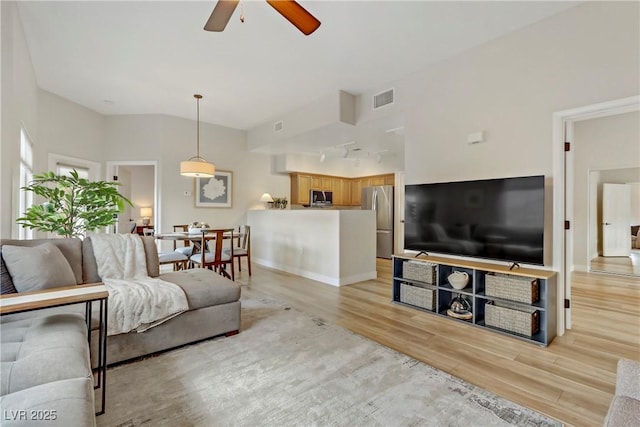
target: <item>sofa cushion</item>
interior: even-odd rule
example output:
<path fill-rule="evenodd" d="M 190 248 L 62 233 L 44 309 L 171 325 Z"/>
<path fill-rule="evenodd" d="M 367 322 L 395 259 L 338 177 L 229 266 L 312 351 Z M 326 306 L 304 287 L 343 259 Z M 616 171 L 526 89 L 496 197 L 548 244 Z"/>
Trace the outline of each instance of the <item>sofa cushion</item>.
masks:
<path fill-rule="evenodd" d="M 24 292 L 73 285 L 77 284 L 73 270 L 59 248 L 49 242 L 33 247 L 6 245 L 2 246 L 2 255 L 15 287 L 20 292 Z"/>
<path fill-rule="evenodd" d="M 640 401 L 640 363 L 634 360 L 622 358 L 618 361 L 617 366 L 616 387 L 615 394 L 618 395 L 630 397 Z"/>
<path fill-rule="evenodd" d="M 606 427 L 636 427 L 640 425 L 640 401 L 626 396 L 614 396 L 605 419 L 603 426 Z"/>
<path fill-rule="evenodd" d="M 0 406 L 3 410 L 2 427 L 47 425 L 48 426 L 80 427 L 95 426 L 95 416 L 93 382 L 88 378 L 79 378 L 53 382 L 33 387 L 0 397 Z"/>
<path fill-rule="evenodd" d="M 210 270 L 201 268 L 195 268 L 182 271 L 164 273 L 158 278 L 169 282 L 174 283 L 182 288 L 185 293 L 191 310 L 238 301 L 240 297 L 240 286 L 236 283 Z"/>
<path fill-rule="evenodd" d="M 75 284 L 83 284 L 82 263 L 82 240 L 75 238 L 55 238 L 53 239 L 37 239 L 29 240 L 7 239 L 0 239 L 0 246 L 6 245 L 31 247 L 40 245 L 44 243 L 50 243 L 58 247 L 67 260 L 73 271 L 75 276 Z"/>
<path fill-rule="evenodd" d="M 54 381 L 75 378 L 91 378 L 86 323 L 81 315 L 65 314 L 3 323 L 0 332 L 0 343 L 2 344 L 0 352 L 0 396 Z"/>
<path fill-rule="evenodd" d="M 1 294 L 8 294 L 17 292 L 13 284 L 12 279 L 1 256 L 0 257 L 0 276 Z"/>
<path fill-rule="evenodd" d="M 82 244 L 82 253 L 83 257 L 82 262 L 82 270 L 84 283 L 95 283 L 101 281 L 93 248 L 93 244 L 90 237 L 86 237 Z M 159 277 L 159 264 L 157 248 L 154 237 L 152 236 L 141 236 L 144 248 L 148 275 L 151 277 Z"/>

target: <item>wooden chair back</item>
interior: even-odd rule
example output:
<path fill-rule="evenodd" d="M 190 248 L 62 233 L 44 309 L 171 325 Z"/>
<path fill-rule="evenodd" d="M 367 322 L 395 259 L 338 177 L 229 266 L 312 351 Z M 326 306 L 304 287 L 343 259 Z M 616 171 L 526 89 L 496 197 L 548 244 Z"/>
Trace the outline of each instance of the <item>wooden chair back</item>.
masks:
<path fill-rule="evenodd" d="M 203 233 L 201 247 L 209 250 L 213 256 L 207 261 L 206 253 L 202 255 L 200 259 L 202 260 L 201 266 L 209 268 L 210 267 L 217 271 L 221 274 L 235 281 L 235 276 L 233 260 L 234 258 L 233 254 L 234 228 L 229 228 L 227 229 L 210 229 Z M 223 259 L 223 247 L 226 239 L 230 244 L 230 255 L 228 259 Z M 226 270 L 226 265 L 229 265 L 231 269 L 231 275 Z M 213 239 L 211 236 L 212 234 L 216 236 Z M 210 236 L 205 238 L 206 235 Z"/>
<path fill-rule="evenodd" d="M 188 230 L 188 225 L 186 224 L 180 224 L 178 225 L 173 225 L 173 232 L 187 232 Z M 191 245 L 189 240 L 182 240 L 183 246 L 187 247 Z M 173 249 L 176 250 L 177 248 L 177 240 L 173 240 Z"/>

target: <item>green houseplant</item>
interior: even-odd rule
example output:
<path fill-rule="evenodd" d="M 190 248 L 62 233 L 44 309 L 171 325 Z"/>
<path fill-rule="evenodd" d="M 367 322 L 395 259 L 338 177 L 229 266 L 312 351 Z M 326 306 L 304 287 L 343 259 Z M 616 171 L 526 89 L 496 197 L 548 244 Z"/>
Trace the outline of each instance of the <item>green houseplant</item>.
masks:
<path fill-rule="evenodd" d="M 114 224 L 117 220 L 117 214 L 123 210 L 126 203 L 133 206 L 129 199 L 120 194 L 117 190 L 118 183 L 105 181 L 90 181 L 80 177 L 74 169 L 69 176 L 59 176 L 52 172 L 47 172 L 34 176 L 32 181 L 27 186 L 20 188 L 25 191 L 30 191 L 46 200 L 43 204 L 31 206 L 17 222 L 25 227 L 41 231 L 54 233 L 66 237 L 80 237 L 85 235 L 87 231 L 93 231 L 106 226 Z"/>

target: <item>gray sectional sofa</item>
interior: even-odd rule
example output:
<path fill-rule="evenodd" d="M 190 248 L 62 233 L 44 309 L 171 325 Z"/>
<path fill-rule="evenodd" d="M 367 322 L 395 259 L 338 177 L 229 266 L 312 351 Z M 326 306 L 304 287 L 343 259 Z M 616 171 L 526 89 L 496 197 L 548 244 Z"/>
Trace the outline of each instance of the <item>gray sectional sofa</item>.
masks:
<path fill-rule="evenodd" d="M 628 359 L 620 359 L 617 365 L 616 386 L 614 395 L 604 422 L 604 427 L 635 427 L 640 426 L 640 362 Z"/>
<path fill-rule="evenodd" d="M 91 349 L 88 345 L 84 304 L 69 306 L 7 315 L 0 317 L 1 367 L 0 406 L 9 419 L 2 419 L 2 425 L 30 425 L 36 421 L 35 417 L 47 417 L 52 424 L 68 426 L 85 426 L 95 424 L 95 412 L 92 367 L 97 367 L 98 317 L 94 307 Z M 153 237 L 143 237 L 148 274 L 176 284 L 184 290 L 189 306 L 189 310 L 143 333 L 128 333 L 111 336 L 107 338 L 107 364 L 113 364 L 212 337 L 238 333 L 240 325 L 240 285 L 206 269 L 196 269 L 160 274 L 156 244 Z M 59 248 L 72 270 L 76 282 L 68 285 L 100 282 L 91 239 L 0 240 L 0 251 L 7 245 L 35 247 L 49 241 Z M 2 269 L 2 293 L 9 292 L 15 287 L 2 255 L 0 260 Z M 24 268 L 38 268 L 25 260 Z"/>

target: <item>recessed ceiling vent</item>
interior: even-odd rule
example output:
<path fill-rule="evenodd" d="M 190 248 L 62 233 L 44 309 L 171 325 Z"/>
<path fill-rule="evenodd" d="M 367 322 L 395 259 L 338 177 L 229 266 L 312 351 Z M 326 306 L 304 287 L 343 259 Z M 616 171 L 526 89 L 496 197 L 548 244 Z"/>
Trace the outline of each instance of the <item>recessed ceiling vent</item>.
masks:
<path fill-rule="evenodd" d="M 373 109 L 375 110 L 384 106 L 391 104 L 393 104 L 394 100 L 394 89 L 389 89 L 389 90 L 379 93 L 373 96 Z"/>
<path fill-rule="evenodd" d="M 281 132 L 283 129 L 283 121 L 279 121 L 275 123 L 274 124 L 274 131 L 277 132 Z"/>

